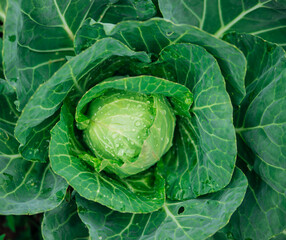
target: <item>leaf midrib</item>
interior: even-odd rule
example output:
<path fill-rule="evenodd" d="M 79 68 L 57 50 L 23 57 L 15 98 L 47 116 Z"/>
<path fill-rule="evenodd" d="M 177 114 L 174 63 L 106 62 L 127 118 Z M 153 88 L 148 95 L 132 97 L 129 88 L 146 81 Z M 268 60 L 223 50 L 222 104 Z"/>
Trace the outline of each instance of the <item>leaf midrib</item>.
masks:
<path fill-rule="evenodd" d="M 53 0 L 57 11 L 59 16 L 61 20 L 63 25 L 62 25 L 64 29 L 67 33 L 69 37 L 73 42 L 74 40 L 74 35 L 67 23 L 66 20 L 60 10 L 58 5 L 57 0 Z"/>
<path fill-rule="evenodd" d="M 243 11 L 238 15 L 231 21 L 227 24 L 225 26 L 221 26 L 221 28 L 215 33 L 214 34 L 215 37 L 219 38 L 223 37 L 221 36 L 234 25 L 242 19 L 243 19 L 243 17 L 257 9 L 263 6 L 271 1 L 272 0 L 269 0 L 262 3 L 260 1 L 259 3 L 255 5 L 251 8 L 245 11 Z"/>

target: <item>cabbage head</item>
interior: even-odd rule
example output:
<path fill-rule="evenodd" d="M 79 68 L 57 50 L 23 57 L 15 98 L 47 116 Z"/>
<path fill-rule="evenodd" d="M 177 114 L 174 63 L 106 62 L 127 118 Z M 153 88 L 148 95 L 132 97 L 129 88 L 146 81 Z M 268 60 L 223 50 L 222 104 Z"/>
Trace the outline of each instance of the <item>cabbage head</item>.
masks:
<path fill-rule="evenodd" d="M 171 148 L 175 125 L 175 116 L 171 107 L 167 100 L 161 96 L 141 94 L 131 92 L 119 91 L 113 91 L 111 90 L 95 99 L 88 105 L 87 116 L 89 118 L 87 127 L 83 129 L 83 139 L 91 150 L 101 161 L 101 169 L 114 173 L 121 177 L 127 177 L 146 170 L 160 160 L 163 155 Z"/>

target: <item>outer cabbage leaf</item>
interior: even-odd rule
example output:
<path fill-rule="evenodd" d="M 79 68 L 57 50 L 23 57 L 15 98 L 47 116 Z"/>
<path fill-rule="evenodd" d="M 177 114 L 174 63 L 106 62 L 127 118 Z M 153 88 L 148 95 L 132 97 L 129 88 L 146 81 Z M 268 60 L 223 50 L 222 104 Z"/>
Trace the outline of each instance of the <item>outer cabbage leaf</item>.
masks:
<path fill-rule="evenodd" d="M 123 214 L 112 210 L 101 205 L 87 200 L 77 195 L 76 200 L 78 206 L 79 216 L 89 229 L 91 239 L 170 239 L 190 239 L 199 240 L 204 239 L 213 234 L 226 224 L 229 220 L 230 216 L 241 203 L 245 193 L 247 185 L 247 180 L 241 171 L 237 169 L 234 173 L 233 178 L 229 185 L 224 189 L 216 193 L 207 195 L 203 198 L 194 199 L 185 201 L 175 202 L 168 202 L 164 204 L 163 208 L 155 212 L 147 214 L 131 214 L 127 213 Z"/>
<path fill-rule="evenodd" d="M 75 28 L 72 29 L 71 22 L 66 19 L 74 16 L 74 13 L 67 13 L 64 17 L 61 12 L 66 6 L 66 10 L 72 10 L 76 6 L 68 5 L 58 5 L 58 1 L 44 1 L 16 0 L 9 1 L 5 25 L 3 57 L 4 61 L 4 70 L 8 81 L 16 88 L 18 109 L 22 109 L 37 88 L 41 84 L 51 77 L 66 61 L 65 56 L 74 54 L 72 41 Z M 51 128 L 46 125 L 34 130 L 29 137 L 32 141 L 26 146 L 21 146 L 20 152 L 27 159 L 45 162 L 47 158 L 47 151 L 35 151 L 38 149 L 46 149 L 48 145 L 47 141 L 50 137 L 49 132 Z M 78 7 L 76 11 L 81 12 L 80 17 L 84 14 L 82 7 Z M 52 117 L 48 122 L 55 121 Z M 84 1 L 79 1 L 79 4 Z"/>
<path fill-rule="evenodd" d="M 231 220 L 230 224 L 225 231 L 239 239 L 269 239 L 273 237 L 281 235 L 285 232 L 286 200 L 285 190 L 286 184 L 286 154 L 285 150 L 286 138 L 286 112 L 285 114 L 286 104 L 285 85 L 286 73 L 285 69 L 286 63 L 285 53 L 282 48 L 274 44 L 268 43 L 261 39 L 250 35 L 230 33 L 224 39 L 238 46 L 244 53 L 248 61 L 248 69 L 246 77 L 246 86 L 247 94 L 239 109 L 235 114 L 236 120 L 239 156 L 247 167 L 244 168 L 249 180 L 250 185 L 243 203 Z"/>
<path fill-rule="evenodd" d="M 149 62 L 149 57 L 144 53 L 135 53 L 118 41 L 109 38 L 98 42 L 91 48 L 79 55 L 71 59 L 52 77 L 44 84 L 39 88 L 26 106 L 19 119 L 15 131 L 15 135 L 21 144 L 25 146 L 29 144 L 29 140 L 35 138 L 39 139 L 39 133 L 42 134 L 46 133 L 45 130 L 49 131 L 52 126 L 51 123 L 53 118 L 57 116 L 56 112 L 60 107 L 66 96 L 71 92 L 74 97 L 82 95 L 89 86 L 88 84 L 93 84 L 97 81 L 99 81 L 123 66 L 129 61 L 138 61 Z M 34 149 L 33 152 L 40 148 L 36 145 L 31 145 L 29 150 Z M 101 73 L 102 69 L 108 70 L 107 72 Z M 50 136 L 48 133 L 47 137 L 49 140 Z M 94 79 L 95 76 L 100 79 Z M 81 85 L 77 82 L 81 81 Z M 93 82 L 91 79 L 92 75 Z"/>
<path fill-rule="evenodd" d="M 226 91 L 225 83 L 216 60 L 206 51 L 201 47 L 189 44 L 174 44 L 163 49 L 157 62 L 144 68 L 139 65 L 139 70 L 149 72 L 153 75 L 158 75 L 161 77 L 175 81 L 188 87 L 194 96 L 194 102 L 190 110 L 191 117 L 177 117 L 174 145 L 164 158 L 164 164 L 162 164 L 162 170 L 167 182 L 167 194 L 168 198 L 181 200 L 193 198 L 208 193 L 218 191 L 224 187 L 229 183 L 234 169 L 236 156 L 237 155 L 235 133 L 232 116 L 233 111 L 230 99 Z"/>
<path fill-rule="evenodd" d="M 27 142 L 24 144 L 20 144 L 19 149 L 19 153 L 26 159 L 30 161 L 46 163 L 47 162 L 49 142 L 50 136 L 51 138 L 50 132 L 52 128 L 56 123 L 59 119 L 59 111 L 56 112 L 56 113 L 49 117 L 39 125 L 34 127 L 31 131 L 28 138 L 27 137 Z"/>
<path fill-rule="evenodd" d="M 236 130 L 238 138 L 247 145 L 249 149 L 254 155 L 252 159 L 245 153 L 247 149 L 242 146 L 239 150 L 239 155 L 249 163 L 263 180 L 275 190 L 285 194 L 286 182 L 286 103 L 286 57 L 285 52 L 282 48 L 256 37 L 249 35 L 241 35 L 233 33 L 226 36 L 226 40 L 238 46 L 244 53 L 248 61 L 248 69 L 246 77 L 246 86 L 247 94 L 235 116 L 236 120 Z"/>
<path fill-rule="evenodd" d="M 66 199 L 66 200 L 62 202 L 59 206 L 51 211 L 45 213 L 42 223 L 42 234 L 44 239 L 52 240 L 65 239 L 74 239 L 81 240 L 86 239 L 86 240 L 90 239 L 88 230 L 83 222 L 82 222 L 77 213 L 77 207 L 74 200 L 70 198 L 70 200 Z"/>
<path fill-rule="evenodd" d="M 218 37 L 222 37 L 224 33 L 230 31 L 245 32 L 257 35 L 269 41 L 277 43 L 282 46 L 286 46 L 286 4 L 284 0 L 231 0 L 208 0 L 159 0 L 159 6 L 164 18 L 171 20 L 176 23 L 183 23 L 193 25 L 213 34 Z"/>
<path fill-rule="evenodd" d="M 281 233 L 286 230 L 286 200 L 285 193 L 281 193 L 275 190 L 259 177 L 254 171 L 247 173 L 249 183 L 249 187 L 244 200 L 241 206 L 231 219 L 230 226 L 228 226 L 228 232 L 232 233 L 235 239 L 256 239 L 267 240 Z"/>
<path fill-rule="evenodd" d="M 13 103 L 16 97 L 12 89 L 5 80 L 0 80 L 0 100 L 1 104 L 0 113 L 0 192 L 0 214 L 12 214 L 16 215 L 21 214 L 33 214 L 49 210 L 60 204 L 64 197 L 67 186 L 66 182 L 52 171 L 49 164 L 34 163 L 26 160 L 18 153 L 18 148 L 19 144 L 13 135 L 15 124 L 19 114 L 16 109 Z"/>
<path fill-rule="evenodd" d="M 79 1 L 77 6 L 71 6 L 64 4 L 58 4 L 57 0 L 42 1 L 38 2 L 36 8 L 33 1 L 29 0 L 9 0 L 5 24 L 4 45 L 5 45 L 3 54 L 4 62 L 4 69 L 7 79 L 15 86 L 18 99 L 18 105 L 19 109 L 23 108 L 38 86 L 50 78 L 55 71 L 64 64 L 66 55 L 73 55 L 73 45 L 74 33 L 78 26 L 72 26 L 67 22 L 72 23 L 67 20 L 74 16 L 74 13 L 68 13 L 64 16 L 64 9 L 68 10 L 77 7 L 81 14 L 77 17 L 81 18 L 88 7 L 79 7 L 83 1 Z M 24 58 L 21 56 L 28 56 Z"/>
<path fill-rule="evenodd" d="M 119 40 L 131 48 L 137 51 L 145 51 L 151 54 L 156 58 L 162 49 L 169 45 L 177 43 L 191 43 L 202 46 L 216 58 L 220 66 L 222 72 L 226 80 L 227 85 L 227 89 L 235 106 L 238 105 L 241 101 L 245 94 L 244 81 L 246 66 L 246 62 L 242 53 L 235 47 L 215 38 L 208 34 L 194 27 L 187 25 L 178 25 L 163 19 L 153 19 L 143 22 L 130 21 L 120 23 L 115 25 L 95 23 L 89 18 L 79 30 L 75 39 L 75 50 L 77 53 L 88 47 L 97 40 L 108 36 Z"/>
<path fill-rule="evenodd" d="M 228 239 L 259 239 L 264 240 L 273 239 L 284 239 L 286 230 L 285 228 L 286 224 L 285 216 L 286 208 L 286 199 L 285 194 L 277 192 L 261 179 L 255 172 L 248 169 L 241 159 L 239 159 L 239 164 L 243 166 L 244 170 L 247 174 L 249 185 L 243 202 L 236 212 L 232 216 L 229 224 L 224 228 L 215 234 L 211 239 L 215 240 Z"/>

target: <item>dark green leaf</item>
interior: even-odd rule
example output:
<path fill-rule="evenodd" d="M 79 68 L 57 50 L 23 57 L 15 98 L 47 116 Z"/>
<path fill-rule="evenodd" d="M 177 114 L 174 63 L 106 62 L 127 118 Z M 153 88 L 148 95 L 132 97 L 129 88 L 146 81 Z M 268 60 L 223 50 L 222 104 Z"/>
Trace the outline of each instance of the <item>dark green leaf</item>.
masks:
<path fill-rule="evenodd" d="M 286 200 L 285 193 L 280 193 L 266 183 L 254 172 L 249 171 L 247 174 L 249 183 L 249 187 L 242 205 L 238 209 L 238 210 L 232 217 L 229 225 L 226 227 L 225 232 L 234 237 L 234 239 L 258 239 L 265 240 L 272 239 L 274 236 L 279 235 L 286 231 L 286 220 L 285 215 L 286 207 Z"/>
<path fill-rule="evenodd" d="M 55 207 L 63 200 L 67 186 L 66 182 L 62 178 L 55 175 L 48 164 L 33 163 L 26 160 L 18 153 L 18 147 L 19 145 L 13 135 L 14 129 L 18 115 L 18 113 L 13 103 L 16 98 L 14 94 L 8 94 L 2 95 L 0 91 L 0 100 L 1 104 L 0 113 L 0 214 L 33 214 L 51 209 Z M 0 82 L 1 86 L 9 83 L 2 80 Z"/>
<path fill-rule="evenodd" d="M 230 33 L 224 39 L 238 46 L 244 53 L 248 61 L 248 69 L 246 77 L 246 90 L 247 94 L 235 116 L 237 129 L 239 155 L 247 165 L 247 169 L 250 185 L 244 202 L 237 213 L 233 218 L 231 222 L 231 229 L 237 238 L 246 239 L 268 239 L 284 231 L 286 226 L 285 217 L 286 196 L 285 192 L 286 184 L 286 153 L 285 149 L 286 141 L 286 87 L 285 83 L 286 77 L 286 58 L 285 53 L 282 48 L 274 44 L 268 43 L 261 39 L 250 35 Z"/>
<path fill-rule="evenodd" d="M 286 46 L 286 2 L 283 0 L 232 0 L 208 0 L 159 0 L 159 6 L 164 18 L 171 20 L 176 23 L 183 23 L 193 25 L 213 34 L 218 37 L 222 37 L 224 33 L 230 31 L 245 32 L 260 36 L 267 40 L 280 44 L 282 46 Z"/>
<path fill-rule="evenodd" d="M 247 94 L 235 116 L 236 120 L 236 131 L 238 136 L 251 150 L 254 154 L 254 159 L 249 159 L 245 156 L 246 148 L 240 148 L 239 153 L 243 159 L 247 158 L 246 161 L 254 164 L 254 169 L 266 183 L 279 192 L 285 194 L 286 182 L 286 104 L 286 56 L 284 50 L 280 47 L 253 36 L 244 34 L 242 35 L 233 33 L 226 36 L 226 40 L 238 46 L 244 53 L 248 61 L 248 69 L 246 77 L 246 88 Z"/>
<path fill-rule="evenodd" d="M 42 225 L 42 234 L 44 239 L 51 240 L 66 239 L 89 240 L 89 235 L 88 230 L 79 217 L 77 213 L 77 207 L 74 200 L 68 201 L 65 200 L 56 208 L 51 211 L 44 214 Z"/>
<path fill-rule="evenodd" d="M 76 198 L 79 211 L 79 216 L 89 229 L 92 239 L 124 239 L 129 240 L 134 239 L 166 239 L 170 240 L 181 239 L 194 239 L 199 240 L 204 239 L 213 234 L 227 223 L 231 215 L 240 204 L 244 196 L 246 190 L 247 184 L 246 178 L 240 170 L 236 170 L 230 184 L 224 189 L 214 194 L 210 194 L 203 198 L 177 202 L 169 202 L 165 204 L 161 210 L 148 214 L 123 214 L 107 208 L 97 203 L 92 202 L 78 196 Z"/>
<path fill-rule="evenodd" d="M 43 1 L 37 2 L 36 9 L 32 0 L 10 0 L 8 6 L 5 24 L 4 47 L 3 55 L 4 63 L 4 70 L 7 78 L 16 88 L 19 101 L 19 109 L 23 108 L 38 86 L 51 77 L 54 73 L 65 61 L 65 55 L 73 55 L 73 43 L 74 33 L 77 29 L 75 26 L 71 25 L 71 21 L 75 14 L 70 12 L 63 16 L 64 9 L 68 10 L 74 9 L 78 12 L 83 11 L 81 2 L 84 1 L 77 1 L 77 6 L 70 5 L 69 7 L 60 4 L 55 0 Z M 83 16 L 78 16 L 79 20 Z M 77 25 L 79 21 L 74 21 Z M 85 14 L 84 11 L 81 15 Z M 22 56 L 26 56 L 24 59 Z"/>
<path fill-rule="evenodd" d="M 50 132 L 50 131 L 59 119 L 59 111 L 55 113 L 55 114 L 48 118 L 39 125 L 33 128 L 31 132 L 29 134 L 27 138 L 28 140 L 24 145 L 20 145 L 19 150 L 19 151 L 24 158 L 31 161 L 42 162 L 42 163 L 47 162 L 48 158 L 48 153 L 49 141 L 51 137 Z"/>

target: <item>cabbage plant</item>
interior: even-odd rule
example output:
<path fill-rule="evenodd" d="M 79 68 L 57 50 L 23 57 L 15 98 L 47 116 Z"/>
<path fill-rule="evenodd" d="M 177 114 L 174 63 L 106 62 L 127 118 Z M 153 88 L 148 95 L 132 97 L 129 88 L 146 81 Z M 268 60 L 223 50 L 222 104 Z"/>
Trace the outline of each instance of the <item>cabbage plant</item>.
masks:
<path fill-rule="evenodd" d="M 0 86 L 0 215 L 27 215 L 43 213 L 41 231 L 44 239 L 156 239 L 161 240 L 182 239 L 254 239 L 285 239 L 286 223 L 286 170 L 286 55 L 283 48 L 286 44 L 286 5 L 284 1 L 264 0 L 259 1 L 123 0 L 64 1 L 60 0 L 37 1 L 27 0 L 7 0 L 0 3 L 0 15 L 2 24 Z"/>

